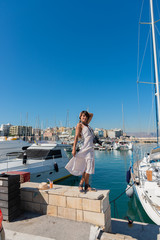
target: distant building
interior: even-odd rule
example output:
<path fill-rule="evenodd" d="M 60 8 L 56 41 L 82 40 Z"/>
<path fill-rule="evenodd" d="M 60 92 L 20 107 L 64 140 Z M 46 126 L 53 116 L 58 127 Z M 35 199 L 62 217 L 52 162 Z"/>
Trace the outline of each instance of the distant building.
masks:
<path fill-rule="evenodd" d="M 2 124 L 0 129 L 1 133 L 2 134 L 4 135 L 2 136 L 8 136 L 10 131 L 10 128 L 12 125 L 8 123 L 9 124 Z"/>
<path fill-rule="evenodd" d="M 4 136 L 4 133 L 1 129 L 0 132 L 0 136 Z"/>
<path fill-rule="evenodd" d="M 41 141 L 43 138 L 42 134 L 42 130 L 39 128 L 33 128 L 32 131 L 33 139 L 37 141 Z"/>
<path fill-rule="evenodd" d="M 32 134 L 32 127 L 30 126 L 11 126 L 9 132 L 10 135 L 13 136 L 31 136 Z"/>
<path fill-rule="evenodd" d="M 106 138 L 108 137 L 108 132 L 105 128 L 103 131 L 103 135 L 105 139 Z"/>
<path fill-rule="evenodd" d="M 99 131 L 102 129 L 96 128 L 95 127 L 94 134 L 98 136 L 99 136 Z"/>
<path fill-rule="evenodd" d="M 44 131 L 43 135 L 43 139 L 46 140 L 54 141 L 55 139 L 55 130 L 52 128 L 48 128 Z"/>
<path fill-rule="evenodd" d="M 107 130 L 103 129 L 95 128 L 94 133 L 96 135 L 100 137 L 105 137 L 106 139 L 107 135 Z"/>
<path fill-rule="evenodd" d="M 104 133 L 103 130 L 99 130 L 98 133 L 99 138 L 100 137 L 104 137 Z"/>
<path fill-rule="evenodd" d="M 123 136 L 123 130 L 119 129 L 112 129 L 107 131 L 108 133 L 108 137 L 111 138 L 120 138 L 118 137 Z"/>

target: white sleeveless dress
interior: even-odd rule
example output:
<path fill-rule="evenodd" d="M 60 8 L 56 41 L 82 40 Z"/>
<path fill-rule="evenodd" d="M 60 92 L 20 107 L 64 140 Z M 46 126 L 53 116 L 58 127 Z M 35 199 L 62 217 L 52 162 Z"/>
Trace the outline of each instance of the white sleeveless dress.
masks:
<path fill-rule="evenodd" d="M 94 172 L 95 167 L 94 154 L 93 135 L 93 131 L 91 128 L 84 125 L 83 126 L 81 134 L 84 140 L 83 145 L 78 153 L 76 153 L 75 157 L 72 158 L 65 167 L 71 174 L 77 176 L 81 175 L 85 172 L 89 174 L 93 174 Z"/>

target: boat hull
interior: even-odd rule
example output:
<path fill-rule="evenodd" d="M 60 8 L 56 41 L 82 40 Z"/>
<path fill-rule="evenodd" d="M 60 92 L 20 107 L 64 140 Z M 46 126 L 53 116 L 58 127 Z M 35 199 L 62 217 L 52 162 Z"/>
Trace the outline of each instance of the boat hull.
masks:
<path fill-rule="evenodd" d="M 159 213 L 155 211 L 151 204 L 149 202 L 145 197 L 143 190 L 141 190 L 139 186 L 134 185 L 133 190 L 134 188 L 134 192 L 136 195 L 144 210 L 148 216 L 152 221 L 158 225 L 160 225 L 160 217 Z"/>

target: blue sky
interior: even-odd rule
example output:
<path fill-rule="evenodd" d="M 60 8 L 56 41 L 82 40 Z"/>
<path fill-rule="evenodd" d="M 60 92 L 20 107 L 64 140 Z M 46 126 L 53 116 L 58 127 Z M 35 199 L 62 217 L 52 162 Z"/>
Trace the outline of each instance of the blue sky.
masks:
<path fill-rule="evenodd" d="M 151 86 L 140 86 L 140 107 L 138 106 L 137 89 L 137 65 L 138 43 L 138 25 L 142 1 L 138 0 L 131 1 L 125 0 L 121 1 L 117 0 L 111 1 L 106 0 L 102 1 L 88 0 L 90 1 L 77 1 L 73 0 L 65 1 L 53 1 L 27 0 L 21 1 L 1 0 L 0 5 L 0 87 L 1 91 L 0 98 L 1 100 L 0 123 L 26 124 L 27 114 L 28 112 L 28 125 L 35 126 L 39 118 L 39 125 L 43 125 L 43 127 L 54 126 L 56 121 L 58 126 L 66 124 L 67 110 L 69 113 L 69 125 L 73 127 L 77 123 L 79 111 L 87 109 L 95 114 L 91 125 L 94 127 L 102 127 L 108 129 L 122 127 L 122 102 L 124 110 L 125 129 L 128 131 L 137 131 L 151 129 L 154 124 L 150 113 L 154 113 L 151 103 Z M 150 72 L 147 60 L 142 70 L 144 79 L 150 81 Z M 147 6 L 149 1 L 145 0 L 146 7 L 143 14 L 146 21 L 148 11 Z M 142 37 L 142 53 L 145 43 L 146 36 Z M 160 6 L 157 0 L 154 2 Z M 159 14 L 157 10 L 156 20 Z M 149 28 L 145 27 L 147 32 Z"/>

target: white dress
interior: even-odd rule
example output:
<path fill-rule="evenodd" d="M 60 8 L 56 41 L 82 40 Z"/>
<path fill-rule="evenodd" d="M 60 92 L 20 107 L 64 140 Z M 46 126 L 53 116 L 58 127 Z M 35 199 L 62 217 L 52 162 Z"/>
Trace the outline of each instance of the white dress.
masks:
<path fill-rule="evenodd" d="M 93 131 L 91 128 L 84 125 L 83 126 L 81 134 L 84 140 L 83 145 L 82 147 L 78 153 L 76 153 L 75 157 L 72 158 L 65 167 L 71 174 L 77 176 L 81 175 L 85 172 L 89 174 L 93 174 L 94 172 L 95 165 L 94 156 L 93 136 Z"/>

